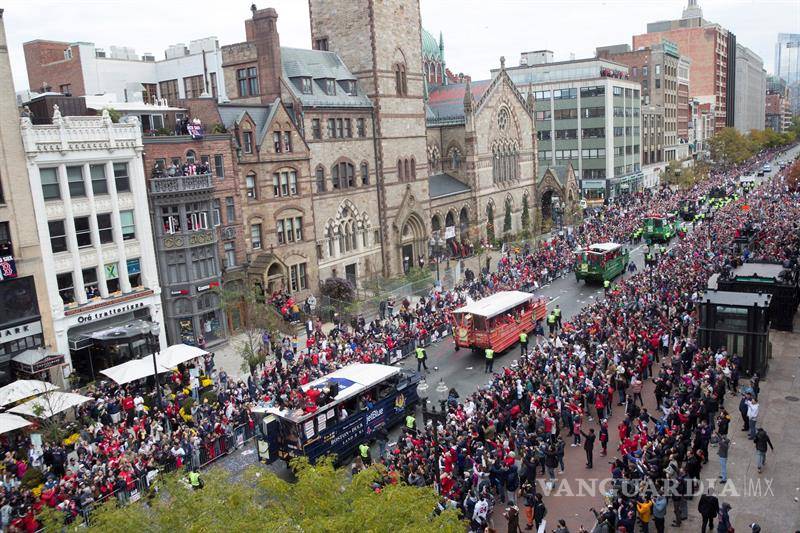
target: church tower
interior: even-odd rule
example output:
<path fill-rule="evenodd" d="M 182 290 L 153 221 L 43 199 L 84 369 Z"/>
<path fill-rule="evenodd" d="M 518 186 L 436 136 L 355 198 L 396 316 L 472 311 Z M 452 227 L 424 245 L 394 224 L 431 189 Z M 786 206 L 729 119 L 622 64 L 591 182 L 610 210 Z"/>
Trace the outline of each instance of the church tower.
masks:
<path fill-rule="evenodd" d="M 420 265 L 420 260 L 427 262 L 429 229 L 429 207 L 423 74 L 421 50 L 421 21 L 419 0 L 309 0 L 312 43 L 314 48 L 336 52 L 358 79 L 360 85 L 374 103 L 374 127 L 379 207 L 381 215 L 381 237 L 385 275 L 396 275 L 411 267 Z"/>

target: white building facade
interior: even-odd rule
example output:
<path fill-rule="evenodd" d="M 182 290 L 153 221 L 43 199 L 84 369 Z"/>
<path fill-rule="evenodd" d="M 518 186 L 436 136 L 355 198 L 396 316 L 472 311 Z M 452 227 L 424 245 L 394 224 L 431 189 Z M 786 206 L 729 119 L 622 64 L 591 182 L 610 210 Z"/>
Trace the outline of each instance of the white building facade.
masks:
<path fill-rule="evenodd" d="M 155 341 L 148 328 L 151 322 L 163 322 L 160 292 L 143 167 L 141 131 L 137 123 L 113 124 L 108 115 L 87 117 L 62 117 L 56 108 L 52 125 L 32 125 L 28 118 L 23 118 L 21 128 L 43 262 L 57 349 L 65 355 L 65 361 L 82 376 L 95 378 L 99 370 L 144 354 L 143 350 Z M 163 328 L 158 338 L 162 347 L 167 345 Z"/>
<path fill-rule="evenodd" d="M 742 133 L 747 133 L 751 130 L 764 130 L 764 122 L 766 99 L 766 72 L 763 67 L 763 60 L 749 48 L 737 44 L 736 57 L 734 123 L 735 128 Z"/>

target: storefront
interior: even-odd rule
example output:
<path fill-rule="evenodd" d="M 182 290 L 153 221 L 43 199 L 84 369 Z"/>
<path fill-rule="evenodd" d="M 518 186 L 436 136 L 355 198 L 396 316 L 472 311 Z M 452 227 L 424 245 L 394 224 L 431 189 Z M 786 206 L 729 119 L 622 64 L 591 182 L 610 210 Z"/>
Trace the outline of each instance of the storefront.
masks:
<path fill-rule="evenodd" d="M 608 185 L 607 198 L 613 198 L 625 194 L 629 194 L 641 191 L 643 187 L 644 174 L 640 171 L 614 178 L 608 180 Z"/>
<path fill-rule="evenodd" d="M 596 206 L 604 204 L 606 196 L 606 179 L 583 179 L 581 182 L 581 193 L 582 197 L 586 202 L 588 206 Z"/>
<path fill-rule="evenodd" d="M 11 368 L 11 358 L 27 350 L 44 346 L 43 329 L 36 294 L 34 279 L 32 276 L 17 278 L 6 278 L 0 281 L 0 385 L 6 384 L 15 378 Z"/>
<path fill-rule="evenodd" d="M 64 330 L 66 334 L 67 348 L 72 368 L 83 381 L 90 381 L 97 378 L 100 370 L 149 354 L 154 346 L 167 346 L 162 327 L 158 341 L 150 336 L 150 327 L 152 323 L 161 321 L 161 308 L 159 298 L 150 291 L 140 297 L 112 305 L 75 310 L 56 323 L 57 332 Z"/>

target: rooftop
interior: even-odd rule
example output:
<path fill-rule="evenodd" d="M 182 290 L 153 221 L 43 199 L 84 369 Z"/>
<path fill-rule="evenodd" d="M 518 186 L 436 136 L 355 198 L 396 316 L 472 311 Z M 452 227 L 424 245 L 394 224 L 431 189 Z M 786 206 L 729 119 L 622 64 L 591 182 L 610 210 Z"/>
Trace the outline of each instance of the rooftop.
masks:
<path fill-rule="evenodd" d="M 701 303 L 708 303 L 729 306 L 750 307 L 754 306 L 765 307 L 769 306 L 772 296 L 771 294 L 763 293 L 764 294 L 711 290 L 706 290 L 701 296 Z"/>
<path fill-rule="evenodd" d="M 443 122 L 464 123 L 464 100 L 467 83 L 458 83 L 433 87 L 430 89 L 426 112 L 426 119 L 431 123 Z M 477 102 L 484 94 L 493 80 L 471 81 L 470 88 L 473 99 Z"/>
<path fill-rule="evenodd" d="M 429 199 L 435 199 L 447 197 L 471 191 L 470 187 L 449 174 L 443 173 L 429 176 Z"/>
<path fill-rule="evenodd" d="M 281 59 L 283 74 L 286 84 L 304 106 L 315 107 L 352 107 L 371 108 L 373 104 L 356 82 L 356 77 L 351 73 L 337 54 L 333 52 L 327 51 L 281 47 Z M 329 95 L 325 90 L 322 80 L 336 80 L 335 93 Z M 343 82 L 354 83 L 355 93 L 348 93 Z M 310 86 L 304 93 L 302 82 L 303 78 L 312 80 Z"/>

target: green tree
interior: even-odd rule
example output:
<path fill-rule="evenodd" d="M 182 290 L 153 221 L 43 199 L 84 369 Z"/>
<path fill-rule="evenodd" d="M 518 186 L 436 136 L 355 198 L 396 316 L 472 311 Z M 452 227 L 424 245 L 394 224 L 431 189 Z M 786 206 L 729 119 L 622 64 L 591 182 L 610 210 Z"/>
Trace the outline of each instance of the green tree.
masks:
<path fill-rule="evenodd" d="M 503 228 L 504 236 L 508 237 L 512 229 L 511 201 L 508 198 L 505 203 L 505 212 L 504 217 Z"/>
<path fill-rule="evenodd" d="M 734 128 L 729 127 L 723 129 L 709 140 L 712 157 L 715 161 L 724 165 L 729 165 L 741 163 L 753 154 L 753 143 Z"/>
<path fill-rule="evenodd" d="M 526 237 L 530 235 L 531 225 L 531 220 L 530 213 L 528 196 L 523 194 L 522 203 L 521 224 L 523 232 Z"/>
<path fill-rule="evenodd" d="M 260 366 L 266 362 L 266 352 L 261 350 L 261 336 L 264 331 L 268 331 L 273 336 L 278 332 L 289 335 L 293 333 L 289 326 L 272 306 L 258 297 L 253 287 L 243 280 L 241 283 L 229 284 L 216 292 L 220 298 L 221 307 L 227 316 L 238 315 L 242 335 L 239 339 L 234 341 L 234 345 L 242 360 L 242 369 L 252 373 Z"/>
<path fill-rule="evenodd" d="M 464 532 L 465 524 L 452 509 L 434 516 L 437 496 L 431 487 L 412 487 L 402 483 L 374 489 L 384 473 L 376 468 L 367 469 L 351 478 L 344 469 L 335 469 L 330 461 L 323 461 L 313 466 L 303 459 L 293 463 L 297 481 L 287 482 L 260 467 L 252 467 L 238 480 L 231 479 L 228 472 L 221 469 L 213 469 L 203 473 L 204 488 L 193 492 L 184 480 L 172 474 L 159 481 L 159 493 L 148 500 L 148 504 L 136 503 L 119 508 L 114 501 L 102 505 L 92 516 L 90 532 L 134 533 L 248 531 L 306 531 L 338 533 L 343 531 L 398 532 Z M 77 531 L 77 526 L 68 528 Z"/>
<path fill-rule="evenodd" d="M 122 116 L 122 114 L 117 110 L 111 107 L 108 107 L 103 110 L 107 110 L 112 123 L 118 123 Z"/>
<path fill-rule="evenodd" d="M 487 239 L 490 243 L 494 242 L 495 238 L 494 223 L 494 213 L 493 204 L 489 203 L 487 207 L 486 214 L 487 212 L 487 223 L 486 227 L 487 233 Z"/>

